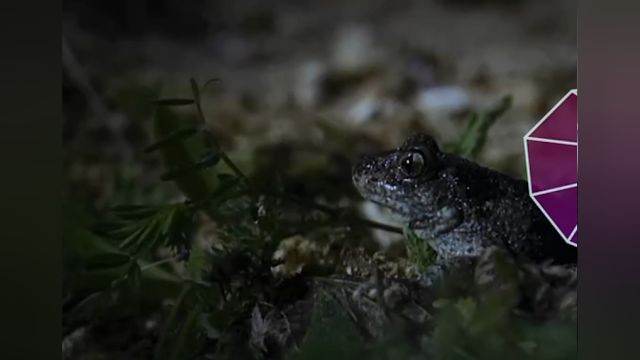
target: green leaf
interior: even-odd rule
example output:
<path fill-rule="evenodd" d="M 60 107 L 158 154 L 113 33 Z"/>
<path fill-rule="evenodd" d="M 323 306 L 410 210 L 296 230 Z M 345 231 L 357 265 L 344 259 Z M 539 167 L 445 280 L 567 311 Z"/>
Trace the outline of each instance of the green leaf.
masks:
<path fill-rule="evenodd" d="M 194 164 L 187 165 L 181 168 L 175 169 L 167 172 L 160 177 L 164 181 L 168 181 L 175 180 L 179 178 L 190 174 L 196 172 L 213 167 L 219 163 L 221 159 L 220 153 L 216 152 L 210 152 L 204 156 Z"/>
<path fill-rule="evenodd" d="M 202 131 L 203 139 L 204 143 L 208 146 L 208 148 L 220 151 L 220 146 L 215 136 L 210 129 L 203 129 Z"/>
<path fill-rule="evenodd" d="M 82 216 L 86 216 L 86 211 L 81 211 L 67 207 L 63 207 L 64 214 L 63 219 L 63 243 L 66 254 L 74 259 L 86 259 L 96 255 L 100 255 L 104 253 L 119 253 L 117 247 L 101 236 L 96 235 L 95 231 L 90 230 L 90 223 L 96 220 L 90 219 L 82 221 L 78 220 Z"/>
<path fill-rule="evenodd" d="M 171 232 L 172 228 L 176 226 L 176 222 L 177 218 L 180 214 L 183 211 L 179 207 L 168 212 L 164 217 L 162 221 L 160 234 L 163 236 L 169 236 Z"/>
<path fill-rule="evenodd" d="M 161 181 L 172 181 L 180 179 L 198 172 L 202 168 L 197 164 L 193 164 L 191 165 L 185 166 L 181 168 L 178 168 L 170 170 L 161 175 Z"/>
<path fill-rule="evenodd" d="M 110 214 L 110 220 L 97 224 L 96 228 L 106 237 L 117 240 L 119 249 L 125 250 L 131 255 L 138 255 L 144 252 L 150 252 L 161 246 L 168 246 L 176 250 L 189 249 L 191 245 L 191 234 L 195 225 L 192 218 L 194 209 L 183 203 L 169 205 L 141 207 L 137 206 L 121 207 L 115 212 Z"/>
<path fill-rule="evenodd" d="M 125 249 L 137 246 L 141 241 L 143 234 L 149 230 L 147 224 L 136 227 L 135 231 L 131 232 L 119 245 L 119 249 Z"/>
<path fill-rule="evenodd" d="M 149 153 L 169 144 L 183 140 L 188 138 L 194 135 L 198 132 L 198 128 L 192 127 L 180 129 L 157 141 L 150 145 L 146 148 L 144 150 L 145 153 Z"/>
<path fill-rule="evenodd" d="M 436 261 L 437 255 L 436 251 L 431 246 L 429 242 L 417 236 L 417 235 L 412 229 L 407 226 L 405 226 L 403 230 L 407 252 L 410 259 L 413 263 L 417 265 L 419 270 L 424 271 Z"/>
<path fill-rule="evenodd" d="M 189 258 L 186 264 L 187 271 L 189 272 L 190 277 L 197 280 L 201 280 L 204 273 L 205 267 L 207 263 L 207 253 L 203 247 L 197 245 L 192 247 L 191 252 L 189 255 Z"/>
<path fill-rule="evenodd" d="M 154 101 L 155 104 L 163 106 L 184 106 L 194 104 L 195 101 L 193 99 L 177 98 L 174 98 L 170 99 L 162 99 Z"/>
<path fill-rule="evenodd" d="M 217 175 L 218 179 L 219 179 L 220 183 L 229 183 L 237 179 L 234 175 L 229 174 L 225 173 L 222 173 Z"/>
<path fill-rule="evenodd" d="M 198 137 L 192 137 L 179 142 L 173 142 L 160 148 L 165 165 L 169 170 L 162 178 L 173 180 L 179 188 L 191 201 L 196 202 L 206 198 L 216 187 L 218 182 L 215 176 L 215 169 L 207 169 L 200 171 L 194 171 L 199 170 L 197 162 L 203 153 L 210 153 L 211 149 L 207 145 L 204 140 Z M 156 110 L 155 117 L 155 132 L 156 138 L 164 138 L 185 126 L 177 114 L 170 109 L 161 107 Z M 210 209 L 205 209 L 208 213 Z"/>
<path fill-rule="evenodd" d="M 87 259 L 85 269 L 89 271 L 99 271 L 115 269 L 121 267 L 125 265 L 131 260 L 130 256 L 126 254 L 116 253 L 106 253 L 93 256 Z"/>
<path fill-rule="evenodd" d="M 475 158 L 481 151 L 486 141 L 486 136 L 488 131 L 503 114 L 511 107 L 512 101 L 512 96 L 504 96 L 499 103 L 490 109 L 480 114 L 473 113 L 466 127 L 461 134 L 459 138 L 452 148 L 453 152 L 459 155 L 470 158 Z"/>
<path fill-rule="evenodd" d="M 197 164 L 199 168 L 200 169 L 212 167 L 218 164 L 221 158 L 221 157 L 220 153 L 216 152 L 211 152 L 200 159 Z"/>
<path fill-rule="evenodd" d="M 145 205 L 119 205 L 111 208 L 110 212 L 117 217 L 124 219 L 138 219 L 147 217 L 151 215 L 157 211 L 156 207 Z"/>
<path fill-rule="evenodd" d="M 188 252 L 191 248 L 192 235 L 196 226 L 193 217 L 193 212 L 184 209 L 175 212 L 175 215 L 172 219 L 170 226 L 166 226 L 166 232 L 162 234 L 165 240 L 164 245 L 169 246 L 175 250 L 180 251 L 187 250 Z"/>

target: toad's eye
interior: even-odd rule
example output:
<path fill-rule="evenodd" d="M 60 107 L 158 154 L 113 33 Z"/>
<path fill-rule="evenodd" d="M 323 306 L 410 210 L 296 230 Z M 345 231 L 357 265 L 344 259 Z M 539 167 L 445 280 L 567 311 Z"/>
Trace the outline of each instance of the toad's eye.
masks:
<path fill-rule="evenodd" d="M 413 151 L 406 154 L 402 159 L 401 157 L 400 167 L 405 176 L 413 178 L 418 176 L 422 174 L 425 167 L 425 160 L 423 154 L 417 151 Z"/>

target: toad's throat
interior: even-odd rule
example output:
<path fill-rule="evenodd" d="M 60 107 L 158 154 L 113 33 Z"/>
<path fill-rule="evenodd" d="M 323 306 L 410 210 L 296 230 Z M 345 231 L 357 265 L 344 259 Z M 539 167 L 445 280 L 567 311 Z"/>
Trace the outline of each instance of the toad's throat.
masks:
<path fill-rule="evenodd" d="M 368 196 L 364 197 L 369 201 L 379 206 L 384 209 L 392 215 L 397 220 L 404 222 L 410 222 L 414 219 L 416 214 L 414 209 L 406 205 L 405 206 L 406 202 L 398 201 L 390 201 L 387 197 Z"/>

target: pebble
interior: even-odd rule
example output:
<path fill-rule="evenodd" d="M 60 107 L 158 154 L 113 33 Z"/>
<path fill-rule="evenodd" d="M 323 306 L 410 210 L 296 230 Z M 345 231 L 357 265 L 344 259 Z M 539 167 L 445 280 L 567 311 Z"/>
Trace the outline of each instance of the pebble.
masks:
<path fill-rule="evenodd" d="M 380 101 L 376 98 L 372 96 L 366 96 L 359 99 L 348 109 L 347 114 L 348 119 L 353 123 L 357 125 L 365 122 L 369 120 L 374 118 L 378 114 L 380 114 L 381 109 L 381 105 Z"/>
<path fill-rule="evenodd" d="M 419 110 L 424 112 L 428 115 L 441 114 L 451 115 L 466 110 L 470 107 L 470 98 L 466 92 L 461 87 L 455 86 L 439 86 L 426 88 L 418 92 L 415 105 Z"/>

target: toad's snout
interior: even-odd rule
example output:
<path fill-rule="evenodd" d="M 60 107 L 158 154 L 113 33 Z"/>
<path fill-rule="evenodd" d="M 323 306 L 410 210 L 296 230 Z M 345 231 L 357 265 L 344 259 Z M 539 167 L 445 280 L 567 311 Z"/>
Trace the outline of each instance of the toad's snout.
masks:
<path fill-rule="evenodd" d="M 381 179 L 383 175 L 381 171 L 379 157 L 370 155 L 363 155 L 353 167 L 352 170 L 352 180 L 357 189 L 364 194 L 368 193 Z"/>
<path fill-rule="evenodd" d="M 352 168 L 352 176 L 360 176 L 364 174 L 368 174 L 375 171 L 375 157 L 370 155 L 361 155 L 358 160 Z"/>

